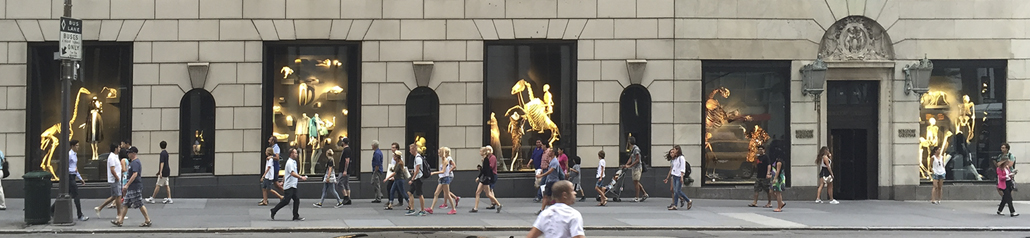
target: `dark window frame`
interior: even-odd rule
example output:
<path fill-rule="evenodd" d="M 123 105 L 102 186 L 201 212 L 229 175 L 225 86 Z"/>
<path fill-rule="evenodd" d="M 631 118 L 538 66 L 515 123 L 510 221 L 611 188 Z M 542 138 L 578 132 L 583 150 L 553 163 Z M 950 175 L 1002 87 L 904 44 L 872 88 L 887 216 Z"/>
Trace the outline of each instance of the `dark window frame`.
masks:
<path fill-rule="evenodd" d="M 348 136 L 352 152 L 350 165 L 347 171 L 351 180 L 361 181 L 361 149 L 362 145 L 361 138 L 361 95 L 362 71 L 361 64 L 362 42 L 354 41 L 310 40 L 287 41 L 263 42 L 262 77 L 262 113 L 261 134 L 262 138 L 259 148 L 267 148 L 268 144 L 267 139 L 271 136 L 273 131 L 272 116 L 275 97 L 274 87 L 270 86 L 277 75 L 271 72 L 280 70 L 274 64 L 276 55 L 274 49 L 280 47 L 308 46 L 323 47 L 346 47 L 348 52 L 347 68 L 354 70 L 348 70 L 348 78 L 353 79 L 348 82 L 348 95 L 346 95 L 348 115 L 355 117 L 348 120 Z M 287 159 L 290 147 L 280 140 L 281 155 L 283 159 Z M 255 158 L 264 158 L 264 149 L 254 154 Z M 254 163 L 260 171 L 264 170 L 264 163 Z M 285 164 L 281 164 L 280 169 L 284 168 Z M 341 155 L 334 156 L 338 159 Z M 332 148 L 337 148 L 334 144 Z"/>

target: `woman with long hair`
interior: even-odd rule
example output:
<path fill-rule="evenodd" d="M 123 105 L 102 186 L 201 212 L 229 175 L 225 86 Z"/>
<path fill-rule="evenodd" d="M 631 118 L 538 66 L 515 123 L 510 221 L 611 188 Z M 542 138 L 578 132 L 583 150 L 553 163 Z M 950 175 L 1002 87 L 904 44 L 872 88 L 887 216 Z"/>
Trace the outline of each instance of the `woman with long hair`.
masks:
<path fill-rule="evenodd" d="M 827 191 L 830 204 L 839 204 L 839 202 L 833 198 L 833 193 L 834 189 L 833 184 L 833 180 L 834 176 L 832 168 L 832 155 L 828 147 L 823 146 L 820 150 L 815 163 L 820 166 L 820 170 L 818 182 L 816 203 L 822 203 L 821 197 L 823 186 L 827 187 Z"/>
<path fill-rule="evenodd" d="M 402 158 L 403 152 L 398 150 L 393 152 L 393 158 L 395 165 L 391 172 L 384 181 L 391 179 L 395 181 L 389 191 L 390 197 L 387 204 L 388 204 L 385 210 L 393 210 L 392 194 L 398 194 L 397 199 L 401 205 L 404 201 L 408 199 L 404 186 L 405 182 L 408 178 L 404 161 Z M 410 210 L 411 204 L 409 200 L 408 205 Z"/>
<path fill-rule="evenodd" d="M 935 147 L 930 150 L 934 153 L 930 156 L 932 157 L 932 175 L 933 183 L 931 195 L 931 204 L 940 204 L 943 195 L 942 190 L 943 181 L 945 178 L 946 173 L 944 164 L 943 153 L 943 149 L 940 147 Z"/>
<path fill-rule="evenodd" d="M 337 202 L 334 207 L 337 208 L 343 206 L 343 202 L 335 188 L 337 181 L 338 177 L 334 172 L 335 162 L 333 158 L 333 154 L 334 154 L 332 150 L 328 150 L 327 154 L 329 158 L 325 166 L 326 167 L 326 171 L 323 177 L 323 188 L 320 201 L 317 203 L 313 204 L 314 207 L 319 208 L 323 207 L 322 202 L 323 204 L 327 191 L 331 191 L 336 198 Z"/>
<path fill-rule="evenodd" d="M 775 161 L 767 167 L 767 178 L 770 179 L 770 189 L 773 196 L 777 198 L 778 207 L 772 211 L 781 213 L 786 204 L 782 198 L 782 191 L 784 191 L 785 183 L 785 174 L 783 170 L 783 161 L 781 157 L 777 157 Z"/>
<path fill-rule="evenodd" d="M 1006 159 L 999 162 L 999 165 L 997 169 L 998 181 L 998 189 L 1003 193 L 1001 202 L 996 213 L 1003 216 L 1002 211 L 1005 205 L 1008 206 L 1011 218 L 1012 217 L 1020 216 L 1015 211 L 1013 204 L 1012 192 L 1014 188 L 1014 184 L 1012 180 L 1015 173 L 1011 169 L 1014 162 Z"/>
<path fill-rule="evenodd" d="M 479 167 L 480 171 L 479 176 L 475 179 L 479 184 L 476 192 L 476 196 L 474 208 L 468 212 L 473 213 L 478 212 L 478 208 L 480 197 L 480 195 L 485 193 L 488 198 L 490 198 L 491 202 L 496 205 L 496 212 L 499 213 L 503 207 L 500 203 L 494 196 L 490 188 L 490 184 L 493 182 L 494 176 L 493 169 L 490 164 L 491 159 L 494 155 L 491 147 L 487 146 L 480 149 L 480 154 L 482 158 L 482 163 Z"/>
<path fill-rule="evenodd" d="M 672 178 L 672 204 L 666 208 L 669 210 L 678 210 L 677 202 L 681 208 L 686 203 L 687 210 L 691 209 L 692 205 L 692 200 L 688 198 L 682 190 L 686 167 L 685 157 L 683 156 L 681 148 L 679 145 L 674 145 L 667 158 L 670 162 L 670 171 L 664 182 L 669 183 Z"/>
<path fill-rule="evenodd" d="M 451 215 L 456 214 L 456 201 L 457 197 L 450 190 L 450 185 L 454 177 L 453 171 L 456 166 L 451 156 L 451 149 L 447 147 L 441 147 L 438 151 L 438 155 L 440 159 L 440 171 L 432 172 L 431 175 L 439 175 L 438 185 L 434 195 L 432 205 L 427 210 L 428 213 L 433 214 L 433 208 L 436 204 L 438 196 L 442 193 L 444 194 L 444 203 L 438 208 L 446 208 L 448 203 L 450 203 L 452 210 L 446 214 Z"/>

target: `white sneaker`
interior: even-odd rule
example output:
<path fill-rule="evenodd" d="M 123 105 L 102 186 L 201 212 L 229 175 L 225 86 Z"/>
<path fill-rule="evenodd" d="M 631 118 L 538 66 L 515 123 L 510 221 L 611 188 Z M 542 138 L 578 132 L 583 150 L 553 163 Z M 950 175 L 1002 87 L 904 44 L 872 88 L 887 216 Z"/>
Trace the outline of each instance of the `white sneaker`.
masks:
<path fill-rule="evenodd" d="M 164 204 L 172 204 L 174 203 L 172 199 L 168 198 L 165 198 L 163 201 Z"/>
<path fill-rule="evenodd" d="M 816 198 L 815 203 L 822 203 L 822 200 L 821 199 L 817 199 Z"/>
<path fill-rule="evenodd" d="M 153 204 L 155 203 L 152 197 L 144 199 L 145 202 Z"/>
<path fill-rule="evenodd" d="M 839 203 L 838 201 L 834 199 L 835 200 L 832 200 L 828 203 L 831 204 L 839 204 Z"/>

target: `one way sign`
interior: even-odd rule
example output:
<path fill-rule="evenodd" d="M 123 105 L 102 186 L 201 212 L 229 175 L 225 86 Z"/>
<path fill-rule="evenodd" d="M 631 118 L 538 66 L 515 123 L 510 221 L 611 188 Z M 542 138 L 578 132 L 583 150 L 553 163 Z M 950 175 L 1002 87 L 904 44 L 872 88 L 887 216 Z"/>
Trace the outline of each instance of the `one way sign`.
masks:
<path fill-rule="evenodd" d="M 60 59 L 81 60 L 82 58 L 82 38 L 81 34 L 82 30 L 82 20 L 77 19 L 62 17 L 60 21 Z"/>

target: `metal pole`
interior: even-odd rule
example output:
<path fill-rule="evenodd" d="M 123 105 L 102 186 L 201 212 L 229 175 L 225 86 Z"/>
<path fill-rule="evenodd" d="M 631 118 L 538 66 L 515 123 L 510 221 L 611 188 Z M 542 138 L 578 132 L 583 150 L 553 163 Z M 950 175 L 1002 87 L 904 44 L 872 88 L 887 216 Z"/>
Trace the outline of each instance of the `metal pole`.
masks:
<path fill-rule="evenodd" d="M 61 62 L 61 129 L 59 146 L 57 158 L 59 158 L 60 164 L 58 169 L 59 183 L 59 194 L 54 205 L 53 224 L 58 225 L 74 225 L 75 221 L 72 211 L 72 199 L 69 192 L 69 183 L 77 181 L 69 181 L 69 153 L 70 147 L 69 143 L 70 125 L 70 85 L 73 79 L 75 67 L 73 61 L 68 59 L 62 59 Z M 71 17 L 72 0 L 64 0 L 64 17 Z"/>

